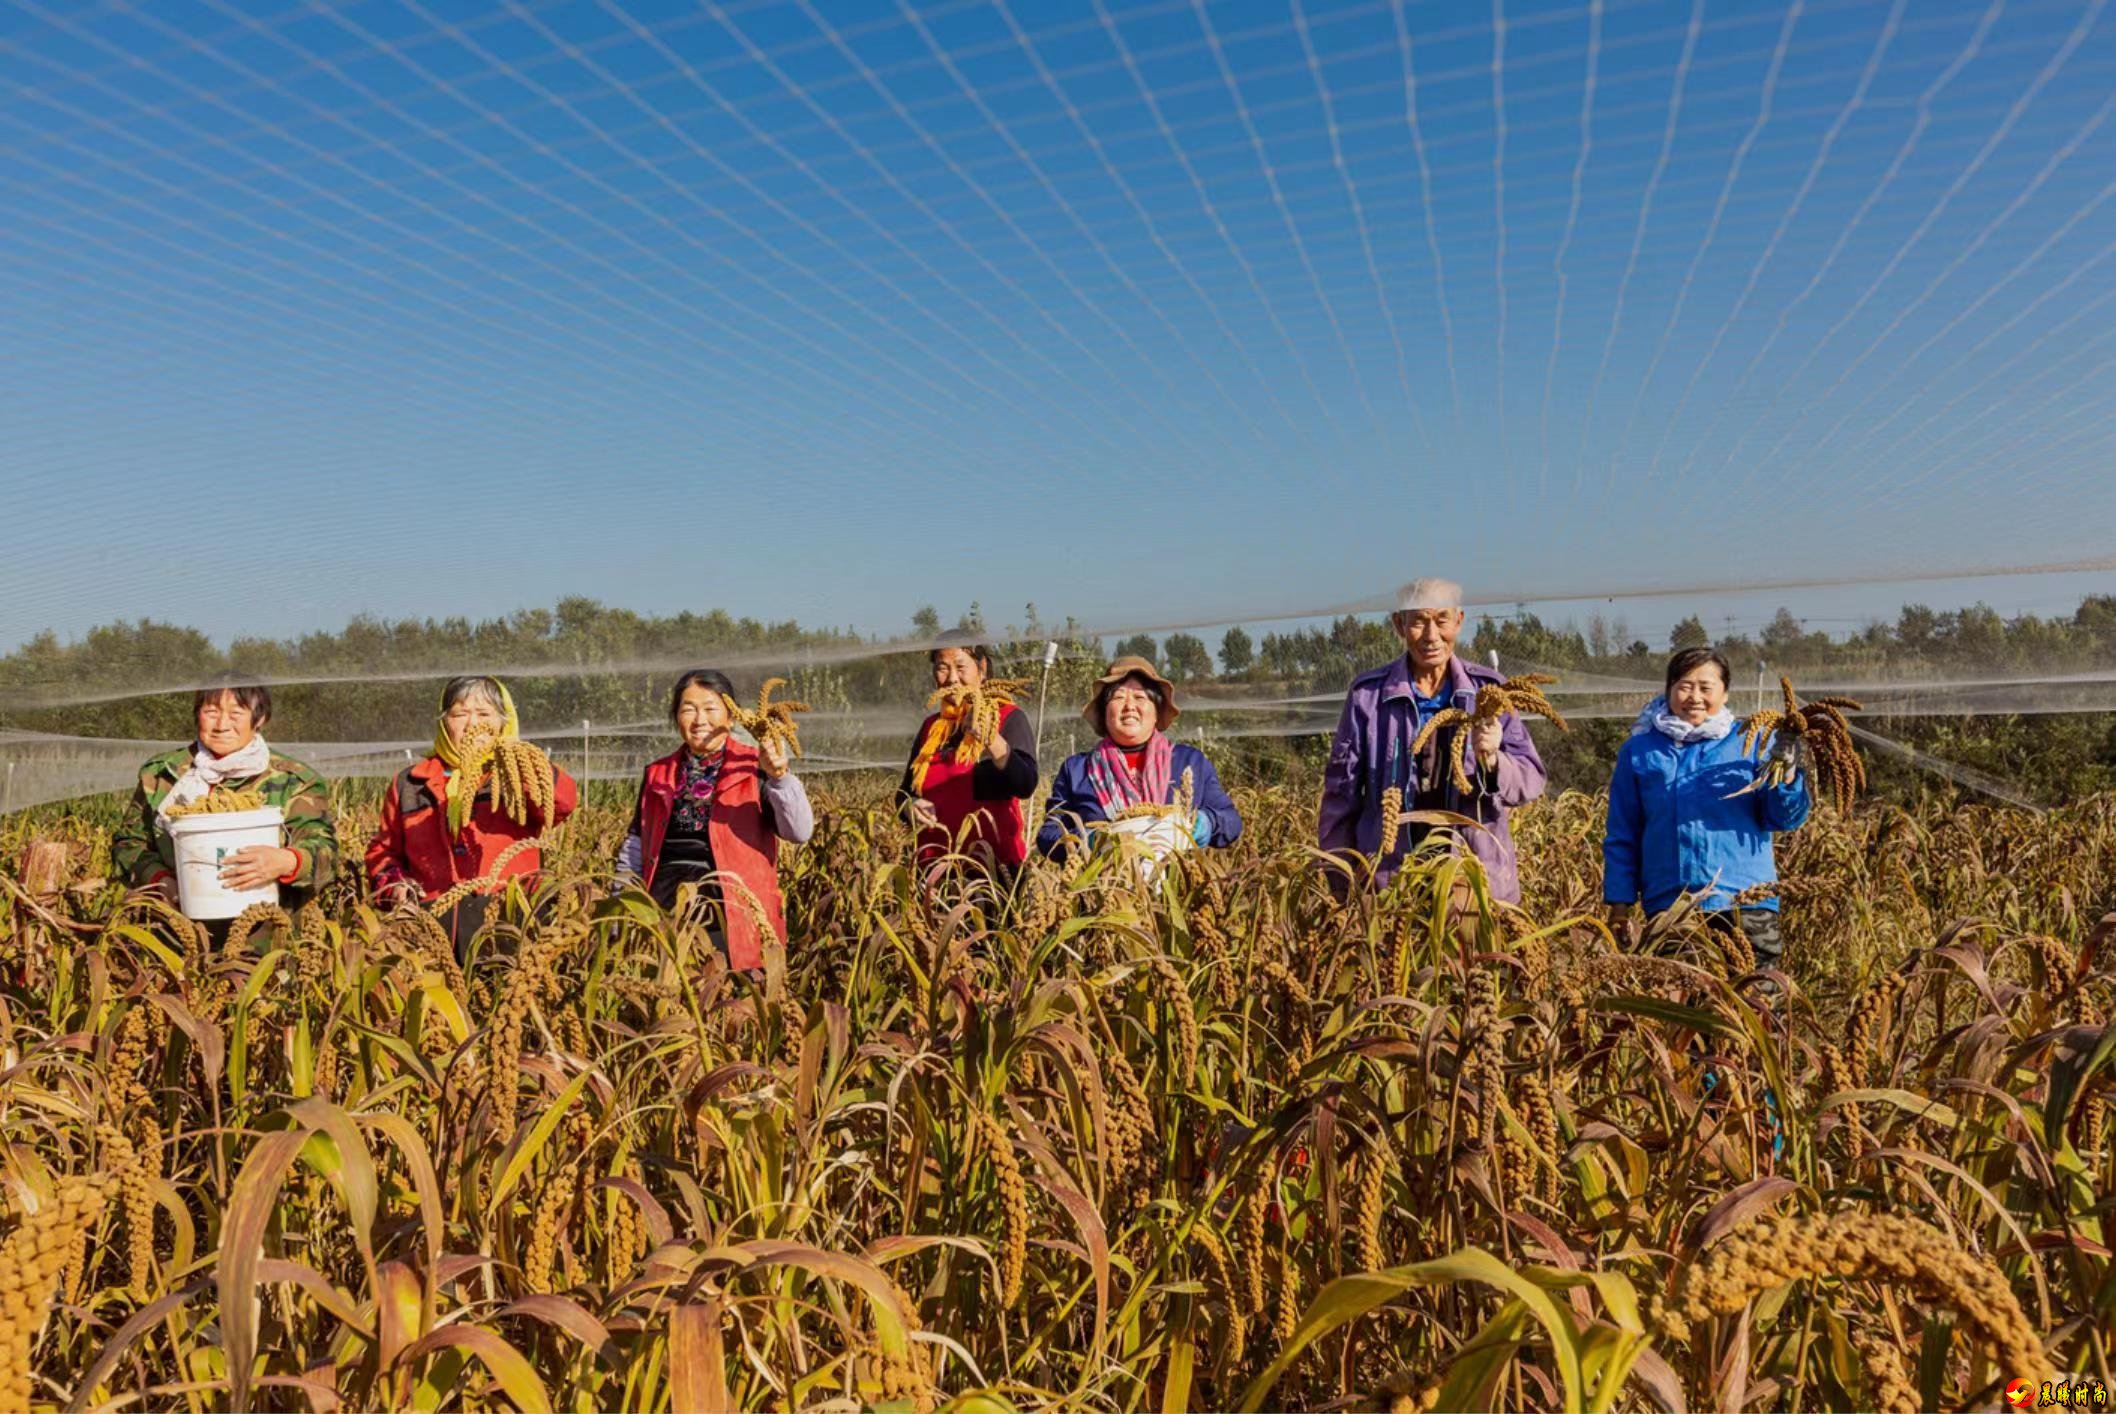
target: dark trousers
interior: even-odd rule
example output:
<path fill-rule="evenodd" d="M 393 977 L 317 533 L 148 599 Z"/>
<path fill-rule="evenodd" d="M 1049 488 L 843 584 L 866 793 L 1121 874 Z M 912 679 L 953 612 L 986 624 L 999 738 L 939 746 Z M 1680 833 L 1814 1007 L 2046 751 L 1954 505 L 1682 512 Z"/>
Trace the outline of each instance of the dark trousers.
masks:
<path fill-rule="evenodd" d="M 460 900 L 439 920 L 447 932 L 459 965 L 468 966 L 471 943 L 476 935 L 485 925 L 492 900 L 488 894 L 472 893 Z"/>
<path fill-rule="evenodd" d="M 1783 948 L 1780 916 L 1777 911 L 1765 909 L 1730 909 L 1708 913 L 1708 925 L 1730 935 L 1737 927 L 1746 939 L 1759 969 L 1778 968 Z"/>

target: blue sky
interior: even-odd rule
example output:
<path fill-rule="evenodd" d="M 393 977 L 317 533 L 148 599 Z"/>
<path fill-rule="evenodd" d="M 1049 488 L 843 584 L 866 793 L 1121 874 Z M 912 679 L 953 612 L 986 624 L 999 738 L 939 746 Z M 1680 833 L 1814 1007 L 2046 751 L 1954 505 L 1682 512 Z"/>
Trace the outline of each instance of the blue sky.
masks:
<path fill-rule="evenodd" d="M 339 626 L 351 613 L 486 615 L 579 592 L 646 610 L 713 607 L 894 633 L 921 602 L 1074 615 L 1098 624 L 1226 620 L 1358 600 L 1421 570 L 1527 592 L 1951 571 L 2109 556 L 2116 511 L 2116 23 L 2104 0 L 1606 0 L 1606 4 L 949 0 L 931 5 L 558 0 L 503 3 L 0 0 L 0 644 L 146 615 L 228 636 Z M 1996 581 L 1796 595 L 1819 618 L 1901 598 L 2040 603 L 2048 584 Z"/>

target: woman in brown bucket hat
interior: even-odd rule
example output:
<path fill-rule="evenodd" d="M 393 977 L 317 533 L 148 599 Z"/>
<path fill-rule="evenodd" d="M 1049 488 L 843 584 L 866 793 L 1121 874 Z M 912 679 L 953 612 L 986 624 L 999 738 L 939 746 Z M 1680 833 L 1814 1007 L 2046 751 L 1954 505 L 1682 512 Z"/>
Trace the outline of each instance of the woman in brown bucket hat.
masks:
<path fill-rule="evenodd" d="M 1089 825 L 1116 820 L 1139 808 L 1178 805 L 1186 776 L 1195 817 L 1188 823 L 1194 843 L 1209 847 L 1230 845 L 1240 835 L 1242 820 L 1209 760 L 1196 747 L 1172 741 L 1165 733 L 1179 715 L 1174 686 L 1144 657 L 1127 656 L 1116 659 L 1099 680 L 1083 715 L 1102 738 L 1091 750 L 1067 758 L 1056 771 L 1036 847 L 1046 855 L 1059 853 L 1068 839 L 1085 838 Z"/>

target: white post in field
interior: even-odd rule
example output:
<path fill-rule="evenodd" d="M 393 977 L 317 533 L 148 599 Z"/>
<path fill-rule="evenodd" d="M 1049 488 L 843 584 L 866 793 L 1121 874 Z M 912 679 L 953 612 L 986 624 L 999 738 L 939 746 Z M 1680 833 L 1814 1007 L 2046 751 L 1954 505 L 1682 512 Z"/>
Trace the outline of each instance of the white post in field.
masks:
<path fill-rule="evenodd" d="M 1055 641 L 1046 641 L 1043 659 L 1042 684 L 1039 696 L 1036 735 L 1036 752 L 1039 766 L 1042 760 L 1042 738 L 1047 705 L 1049 677 L 1059 653 L 1059 644 Z"/>

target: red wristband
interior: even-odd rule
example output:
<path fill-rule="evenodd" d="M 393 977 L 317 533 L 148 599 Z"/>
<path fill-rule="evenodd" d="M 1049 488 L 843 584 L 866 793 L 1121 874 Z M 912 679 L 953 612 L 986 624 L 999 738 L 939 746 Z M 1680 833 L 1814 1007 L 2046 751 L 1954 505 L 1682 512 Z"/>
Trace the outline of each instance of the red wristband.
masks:
<path fill-rule="evenodd" d="M 306 866 L 307 858 L 302 850 L 290 847 L 290 852 L 296 856 L 296 864 L 292 870 L 278 878 L 276 882 L 282 885 L 290 885 L 294 883 Z"/>

